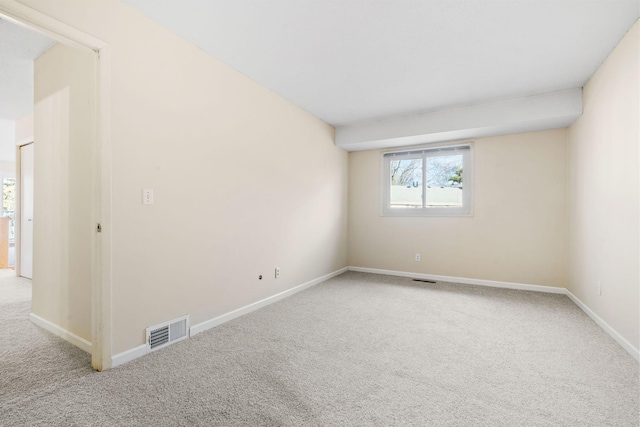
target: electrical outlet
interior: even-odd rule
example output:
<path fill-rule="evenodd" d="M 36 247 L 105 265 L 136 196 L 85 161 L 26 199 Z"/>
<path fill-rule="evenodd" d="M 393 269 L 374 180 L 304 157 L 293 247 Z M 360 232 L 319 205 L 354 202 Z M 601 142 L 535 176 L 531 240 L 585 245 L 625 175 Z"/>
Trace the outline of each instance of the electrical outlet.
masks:
<path fill-rule="evenodd" d="M 142 203 L 146 205 L 153 205 L 153 190 L 151 189 L 143 189 L 142 192 Z"/>
<path fill-rule="evenodd" d="M 276 279 L 280 277 L 280 268 L 276 267 L 275 270 L 275 277 Z"/>
<path fill-rule="evenodd" d="M 261 275 L 259 275 L 259 280 L 262 280 L 263 276 Z"/>
<path fill-rule="evenodd" d="M 418 253 L 416 253 L 415 256 L 415 261 L 417 262 L 421 261 L 421 255 Z"/>

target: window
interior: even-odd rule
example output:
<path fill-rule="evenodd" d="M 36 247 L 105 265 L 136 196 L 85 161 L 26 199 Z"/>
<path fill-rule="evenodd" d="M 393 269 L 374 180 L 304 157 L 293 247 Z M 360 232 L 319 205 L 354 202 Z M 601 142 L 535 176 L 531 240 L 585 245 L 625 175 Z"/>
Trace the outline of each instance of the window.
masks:
<path fill-rule="evenodd" d="M 10 243 L 14 243 L 15 237 L 15 178 L 4 178 L 2 182 L 2 191 L 3 197 L 2 212 L 2 216 L 8 216 L 12 219 L 9 220 L 9 239 Z"/>
<path fill-rule="evenodd" d="M 434 216 L 471 215 L 472 143 L 461 145 L 426 146 L 409 150 L 382 153 L 382 216 Z"/>

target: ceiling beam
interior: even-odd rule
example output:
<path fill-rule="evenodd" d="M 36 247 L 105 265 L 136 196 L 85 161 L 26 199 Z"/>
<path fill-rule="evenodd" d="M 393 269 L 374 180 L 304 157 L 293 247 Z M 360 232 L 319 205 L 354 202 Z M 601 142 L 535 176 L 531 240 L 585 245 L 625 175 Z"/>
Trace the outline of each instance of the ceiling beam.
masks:
<path fill-rule="evenodd" d="M 475 138 L 568 127 L 572 123 L 582 114 L 582 89 L 578 88 L 545 94 L 457 108 L 355 123 L 337 127 L 335 141 L 337 146 L 347 151 L 358 151 Z"/>

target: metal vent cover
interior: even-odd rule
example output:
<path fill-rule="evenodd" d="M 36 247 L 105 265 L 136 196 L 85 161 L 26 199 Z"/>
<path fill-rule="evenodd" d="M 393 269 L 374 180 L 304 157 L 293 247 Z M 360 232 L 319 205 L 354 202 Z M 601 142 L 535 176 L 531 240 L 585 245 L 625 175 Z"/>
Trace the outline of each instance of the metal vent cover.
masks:
<path fill-rule="evenodd" d="M 186 338 L 188 337 L 189 323 L 189 316 L 188 315 L 146 328 L 146 343 L 150 351 L 153 351 Z"/>
<path fill-rule="evenodd" d="M 159 346 L 169 343 L 169 326 L 165 326 L 151 331 L 150 330 L 148 343 L 151 349 L 154 349 Z"/>

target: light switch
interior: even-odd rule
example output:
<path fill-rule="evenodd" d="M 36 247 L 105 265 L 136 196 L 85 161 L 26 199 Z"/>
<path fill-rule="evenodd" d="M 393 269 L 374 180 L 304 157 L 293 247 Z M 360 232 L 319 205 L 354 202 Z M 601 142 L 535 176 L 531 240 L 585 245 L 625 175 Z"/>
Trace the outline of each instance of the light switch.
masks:
<path fill-rule="evenodd" d="M 143 189 L 142 193 L 142 197 L 143 197 L 142 203 L 146 205 L 152 205 L 153 203 L 153 189 Z"/>

